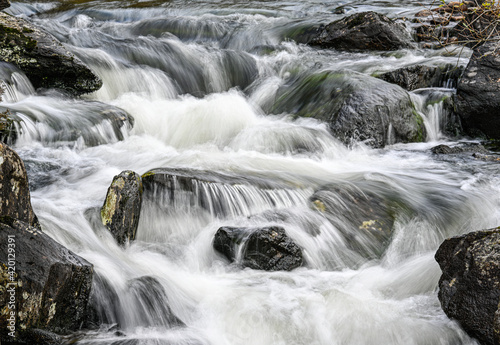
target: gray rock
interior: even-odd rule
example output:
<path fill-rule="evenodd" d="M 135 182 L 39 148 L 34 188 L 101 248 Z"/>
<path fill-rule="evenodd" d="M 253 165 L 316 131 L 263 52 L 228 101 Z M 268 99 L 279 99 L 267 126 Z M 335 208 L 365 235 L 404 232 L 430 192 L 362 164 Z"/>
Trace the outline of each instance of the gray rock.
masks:
<path fill-rule="evenodd" d="M 450 146 L 442 144 L 431 148 L 431 152 L 435 154 L 451 154 L 472 153 L 476 153 L 485 154 L 489 152 L 483 145 L 474 143 L 461 143 L 454 146 Z"/>
<path fill-rule="evenodd" d="M 441 67 L 433 67 L 418 65 L 407 67 L 384 73 L 378 76 L 377 77 L 390 83 L 396 84 L 409 91 L 421 88 L 436 87 L 456 87 L 459 78 L 463 72 L 463 67 L 459 67 L 449 64 Z"/>
<path fill-rule="evenodd" d="M 439 282 L 439 298 L 442 308 L 449 317 L 457 320 L 468 334 L 476 338 L 484 345 L 500 345 L 500 228 L 488 230 L 475 232 L 448 239 L 442 243 L 435 256 L 436 260 L 439 264 L 443 273 Z"/>
<path fill-rule="evenodd" d="M 38 220 L 31 206 L 30 193 L 27 176 L 24 164 L 16 152 L 4 144 L 0 143 L 0 216 L 6 216 L 23 221 L 34 227 L 40 227 Z"/>
<path fill-rule="evenodd" d="M 303 265 L 302 249 L 288 237 L 284 228 L 276 226 L 253 229 L 247 228 L 221 227 L 215 235 L 213 243 L 214 249 L 222 254 L 232 262 L 237 260 L 242 266 L 260 270 L 273 271 L 284 270 L 289 271 Z M 241 258 L 237 257 L 238 250 L 239 246 L 243 246 Z"/>
<path fill-rule="evenodd" d="M 139 220 L 142 203 L 142 194 L 143 190 L 141 177 L 136 173 L 132 171 L 125 171 L 114 177 L 112 183 L 108 189 L 105 201 L 101 211 L 101 218 L 102 222 L 110 231 L 118 243 L 122 245 L 135 239 Z"/>
<path fill-rule="evenodd" d="M 475 136 L 485 136 L 492 139 L 500 139 L 500 115 L 499 111 L 500 107 L 500 83 L 497 81 L 500 80 L 500 41 L 493 41 L 486 43 L 475 49 L 457 88 L 457 92 L 455 100 L 456 107 L 456 111 L 460 117 L 463 128 L 468 134 Z"/>
<path fill-rule="evenodd" d="M 67 50 L 52 36 L 26 21 L 0 12 L 0 60 L 13 64 L 23 71 L 30 80 L 35 88 L 54 88 L 61 89 L 73 95 L 80 95 L 98 90 L 102 85 L 102 81 L 79 59 Z"/>
<path fill-rule="evenodd" d="M 395 22 L 383 15 L 369 11 L 355 14 L 329 24 L 325 26 L 309 44 L 320 46 L 323 48 L 332 48 L 344 50 L 370 50 L 389 51 L 413 47 L 413 43 L 410 35 L 406 30 L 404 26 Z"/>
<path fill-rule="evenodd" d="M 417 112 L 409 94 L 400 87 L 375 78 L 358 73 L 348 72 L 323 71 L 312 74 L 305 74 L 297 76 L 278 90 L 277 99 L 271 110 L 272 114 L 285 112 L 302 117 L 310 117 L 327 122 L 333 135 L 345 143 L 350 144 L 352 140 L 365 141 L 374 147 L 382 147 L 389 143 L 408 142 L 420 142 L 425 140 L 426 133 L 422 118 Z"/>
<path fill-rule="evenodd" d="M 4 336 L 13 329 L 6 328 L 10 323 L 10 318 L 15 318 L 15 336 L 22 339 L 25 335 L 23 331 L 37 328 L 57 333 L 65 333 L 78 330 L 84 320 L 92 282 L 93 268 L 91 264 L 56 242 L 37 228 L 31 226 L 24 222 L 3 216 L 0 220 L 0 242 L 4 244 L 0 248 L 0 304 L 4 306 L 12 306 L 8 313 L 0 315 L 0 332 Z M 8 246 L 9 242 L 15 246 Z"/>

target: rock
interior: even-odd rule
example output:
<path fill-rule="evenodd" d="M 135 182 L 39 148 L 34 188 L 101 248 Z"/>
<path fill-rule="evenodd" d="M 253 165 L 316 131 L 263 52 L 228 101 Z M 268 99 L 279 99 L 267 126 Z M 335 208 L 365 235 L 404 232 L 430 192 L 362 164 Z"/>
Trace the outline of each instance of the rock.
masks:
<path fill-rule="evenodd" d="M 56 242 L 37 228 L 31 226 L 24 222 L 3 216 L 0 220 L 0 242 L 4 244 L 0 249 L 0 276 L 3 277 L 0 286 L 0 305 L 4 306 L 0 315 L 0 332 L 5 337 L 7 332 L 14 331 L 15 335 L 22 338 L 25 330 L 37 328 L 61 334 L 78 330 L 85 319 L 85 315 L 92 282 L 93 268 L 91 264 Z M 16 329 L 6 328 L 12 321 Z"/>
<path fill-rule="evenodd" d="M 360 184 L 356 185 L 325 185 L 318 189 L 310 198 L 311 208 L 315 209 L 325 216 L 344 236 L 352 249 L 367 258 L 379 258 L 389 244 L 397 210 L 397 196 L 389 192 L 388 186 L 381 186 L 370 188 L 374 186 Z M 389 195 L 382 195 L 381 190 L 387 190 Z"/>
<path fill-rule="evenodd" d="M 447 65 L 439 67 L 433 67 L 418 65 L 407 67 L 384 73 L 378 76 L 377 77 L 390 83 L 396 84 L 409 91 L 421 88 L 438 87 L 456 87 L 458 80 L 462 74 L 464 69 L 448 63 Z"/>
<path fill-rule="evenodd" d="M 277 226 L 271 226 L 257 229 L 244 228 L 224 227 L 219 228 L 215 235 L 213 243 L 214 249 L 228 258 L 231 262 L 238 261 L 242 266 L 260 270 L 273 271 L 283 270 L 288 271 L 301 266 L 303 263 L 302 250 L 287 235 L 284 228 Z M 238 246 L 243 246 L 241 258 L 237 258 Z"/>
<path fill-rule="evenodd" d="M 10 7 L 10 3 L 9 0 L 0 0 L 0 10 L 3 10 L 9 7 Z"/>
<path fill-rule="evenodd" d="M 31 206 L 30 193 L 28 184 L 28 180 L 24 164 L 16 152 L 4 144 L 0 143 L 0 216 L 6 216 L 23 221 L 34 227 L 40 228 L 37 218 Z"/>
<path fill-rule="evenodd" d="M 411 36 L 406 30 L 404 26 L 394 22 L 385 16 L 374 12 L 362 12 L 347 17 L 329 24 L 319 31 L 317 37 L 311 40 L 310 44 L 319 46 L 323 48 L 332 48 L 344 50 L 376 50 L 389 51 L 413 47 Z"/>
<path fill-rule="evenodd" d="M 272 207 L 283 204 L 283 196 L 286 195 L 291 200 L 297 200 L 296 193 L 297 187 L 285 181 L 281 181 L 268 175 L 262 176 L 247 174 L 243 176 L 229 173 L 222 173 L 204 170 L 159 168 L 148 171 L 142 177 L 144 192 L 144 198 L 148 203 L 152 201 L 163 209 L 175 207 L 178 202 L 182 203 L 183 207 L 198 208 L 204 209 L 214 216 L 224 216 L 246 214 L 253 208 L 261 209 L 263 205 L 268 204 Z"/>
<path fill-rule="evenodd" d="M 66 49 L 52 36 L 26 21 L 0 12 L 0 60 L 13 64 L 24 72 L 35 88 L 55 88 L 63 90 L 73 95 L 79 95 L 96 91 L 102 86 L 102 81 L 80 60 Z"/>
<path fill-rule="evenodd" d="M 110 231 L 119 244 L 123 245 L 134 240 L 136 235 L 139 219 L 142 203 L 142 194 L 143 190 L 141 177 L 136 173 L 132 171 L 125 171 L 114 177 L 111 185 L 108 189 L 105 201 L 101 211 L 101 216 L 102 222 Z"/>
<path fill-rule="evenodd" d="M 479 136 L 485 136 L 492 139 L 500 139 L 500 115 L 498 111 L 500 108 L 500 83 L 497 81 L 500 80 L 500 41 L 493 41 L 486 43 L 475 49 L 463 76 L 459 82 L 455 99 L 456 111 L 460 117 L 463 128 L 468 135 Z"/>
<path fill-rule="evenodd" d="M 417 112 L 409 94 L 400 87 L 375 78 L 358 73 L 345 71 L 340 72 L 330 71 L 324 71 L 311 74 L 304 74 L 294 77 L 285 85 L 281 87 L 278 91 L 275 103 L 271 110 L 272 114 L 285 112 L 302 117 L 310 117 L 327 122 L 333 135 L 345 143 L 350 144 L 352 140 L 359 141 L 365 141 L 373 147 L 382 147 L 388 144 L 403 142 L 420 142 L 425 140 L 426 132 L 422 117 Z"/>
<path fill-rule="evenodd" d="M 438 295 L 442 308 L 449 317 L 457 320 L 468 334 L 476 338 L 484 345 L 500 345 L 500 228 L 475 232 L 448 239 L 441 244 L 435 256 L 436 260 L 439 264 L 443 273 L 439 282 L 439 291 Z"/>
<path fill-rule="evenodd" d="M 446 145 L 442 144 L 431 148 L 431 152 L 435 154 L 450 154 L 471 153 L 476 153 L 485 154 L 489 152 L 484 146 L 480 144 L 470 143 L 460 143 L 459 145 L 451 146 Z"/>

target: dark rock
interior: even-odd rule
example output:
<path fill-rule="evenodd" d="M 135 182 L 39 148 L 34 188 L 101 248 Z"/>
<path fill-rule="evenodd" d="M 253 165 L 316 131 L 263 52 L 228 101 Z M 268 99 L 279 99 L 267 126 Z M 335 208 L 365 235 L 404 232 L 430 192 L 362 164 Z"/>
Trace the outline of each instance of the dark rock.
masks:
<path fill-rule="evenodd" d="M 439 298 L 442 308 L 449 317 L 457 320 L 468 334 L 476 338 L 484 345 L 500 345 L 500 228 L 494 229 L 476 232 L 448 239 L 442 243 L 435 256 L 436 260 L 439 264 L 443 273 L 439 282 Z"/>
<path fill-rule="evenodd" d="M 123 245 L 130 241 L 134 240 L 136 235 L 142 203 L 142 194 L 143 190 L 141 177 L 136 173 L 132 171 L 125 171 L 114 177 L 111 185 L 108 189 L 105 201 L 101 211 L 101 216 L 102 222 L 111 232 L 119 244 Z"/>
<path fill-rule="evenodd" d="M 260 270 L 273 271 L 284 270 L 289 271 L 295 268 L 299 267 L 303 264 L 302 251 L 287 235 L 284 229 L 278 226 L 271 226 L 257 229 L 226 227 L 221 227 L 215 235 L 213 244 L 214 249 L 226 256 L 231 262 L 237 260 L 242 266 Z M 238 246 L 243 246 L 241 258 L 237 258 Z"/>
<path fill-rule="evenodd" d="M 37 328 L 57 333 L 65 333 L 78 330 L 85 319 L 85 315 L 92 282 L 93 268 L 88 262 L 59 244 L 38 229 L 31 226 L 24 222 L 7 217 L 2 217 L 0 221 L 0 242 L 6 244 L 0 247 L 0 276 L 4 277 L 0 285 L 0 305 L 9 306 L 8 302 L 13 301 L 12 308 L 7 310 L 14 311 L 15 325 L 15 335 L 22 338 L 25 330 Z M 0 332 L 4 335 L 12 330 L 7 328 L 11 314 L 1 314 L 0 319 Z M 8 256 L 8 248 L 13 248 L 15 252 L 15 258 Z M 8 243 L 14 244 L 16 247 L 8 247 Z"/>
<path fill-rule="evenodd" d="M 376 50 L 389 51 L 413 47 L 412 40 L 409 34 L 403 25 L 394 22 L 385 16 L 374 12 L 362 12 L 347 17 L 329 24 L 319 31 L 318 36 L 309 42 L 312 45 L 317 45 L 323 48 L 332 48 L 346 50 Z"/>
<path fill-rule="evenodd" d="M 365 141 L 375 147 L 382 147 L 388 144 L 400 142 L 420 142 L 425 140 L 426 132 L 422 117 L 417 112 L 409 94 L 399 86 L 388 83 L 379 79 L 353 72 L 344 72 L 324 71 L 311 74 L 299 75 L 278 90 L 277 99 L 270 112 L 276 113 L 287 112 L 299 117 L 311 117 L 327 122 L 333 135 L 348 145 L 352 140 Z"/>
<path fill-rule="evenodd" d="M 89 297 L 88 307 L 84 327 L 88 329 L 98 329 L 103 325 L 117 325 L 119 321 L 120 311 L 120 304 L 118 294 L 114 288 L 105 277 L 95 273 L 93 279 L 91 293 Z"/>
<path fill-rule="evenodd" d="M 450 154 L 471 153 L 482 153 L 484 154 L 489 152 L 484 146 L 480 144 L 470 143 L 463 143 L 451 147 L 443 144 L 431 148 L 431 152 L 435 154 Z"/>
<path fill-rule="evenodd" d="M 456 111 L 460 117 L 463 128 L 468 134 L 475 136 L 486 136 L 487 138 L 500 139 L 500 115 L 498 111 L 500 108 L 500 83 L 497 81 L 500 80 L 500 44 L 497 40 L 492 42 L 488 42 L 475 49 L 463 76 L 459 82 L 455 101 L 456 107 Z"/>
<path fill-rule="evenodd" d="M 10 7 L 10 3 L 9 0 L 0 0 L 0 10 L 3 10 L 9 7 Z"/>
<path fill-rule="evenodd" d="M 421 88 L 438 87 L 456 87 L 458 80 L 463 72 L 463 67 L 459 67 L 449 64 L 441 67 L 431 67 L 420 65 L 406 67 L 382 74 L 377 77 L 390 83 L 396 84 L 409 91 Z"/>
<path fill-rule="evenodd" d="M 98 90 L 102 85 L 102 81 L 86 66 L 75 56 L 68 51 L 51 35 L 42 31 L 25 20 L 0 12 L 0 60 L 14 64 L 26 74 L 35 88 L 54 88 L 61 89 L 73 95 L 80 95 Z"/>
<path fill-rule="evenodd" d="M 172 311 L 170 307 L 167 295 L 163 287 L 156 278 L 148 276 L 143 276 L 129 281 L 128 286 L 128 293 L 131 297 L 130 299 L 132 306 L 128 305 L 127 308 L 131 308 L 135 311 L 134 316 L 133 326 L 142 326 L 146 327 L 157 326 L 165 326 L 176 327 L 185 325 Z"/>
<path fill-rule="evenodd" d="M 20 220 L 38 228 L 40 227 L 38 220 L 31 206 L 30 193 L 28 184 L 28 180 L 24 164 L 16 152 L 4 144 L 0 143 L 0 216 L 6 216 Z"/>
<path fill-rule="evenodd" d="M 345 237 L 352 248 L 364 257 L 373 258 L 379 258 L 383 253 L 389 244 L 397 210 L 397 197 L 385 186 L 380 186 L 371 189 L 369 185 L 343 185 L 326 185 L 317 190 L 310 198 L 311 208 L 315 209 L 325 216 Z M 380 193 L 384 188 L 388 191 L 387 195 Z"/>

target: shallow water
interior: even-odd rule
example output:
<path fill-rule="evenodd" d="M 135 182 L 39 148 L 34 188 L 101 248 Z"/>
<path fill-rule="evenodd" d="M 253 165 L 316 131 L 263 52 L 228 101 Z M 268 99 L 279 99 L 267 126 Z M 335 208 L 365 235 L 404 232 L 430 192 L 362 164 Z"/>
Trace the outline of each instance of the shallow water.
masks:
<path fill-rule="evenodd" d="M 331 136 L 326 125 L 312 119 L 293 120 L 290 114 L 268 114 L 276 91 L 292 73 L 345 69 L 370 74 L 413 64 L 467 63 L 467 55 L 447 51 L 409 50 L 390 54 L 320 51 L 285 38 L 298 27 L 342 17 L 332 12 L 341 5 L 350 13 L 371 9 L 396 17 L 409 15 L 421 9 L 419 2 L 381 1 L 376 2 L 266 1 L 241 2 L 237 1 L 77 1 L 14 3 L 9 12 L 28 18 L 50 31 L 104 80 L 103 89 L 75 100 L 53 91 L 35 92 L 27 79 L 7 65 L 0 66 L 6 90 L 1 105 L 23 120 L 22 133 L 14 147 L 26 163 L 31 184 L 33 206 L 45 232 L 92 263 L 99 278 L 94 292 L 107 322 L 100 330 L 76 334 L 77 344 L 293 344 L 477 344 L 441 311 L 436 293 L 440 270 L 433 256 L 440 243 L 449 236 L 499 225 L 499 164 L 477 161 L 472 156 L 444 157 L 431 154 L 429 148 L 448 141 L 442 130 L 449 119 L 441 104 L 426 106 L 427 93 L 415 92 L 411 96 L 424 117 L 428 133 L 427 142 L 418 144 L 398 144 L 375 150 L 361 142 L 348 147 Z M 133 170 L 141 174 L 158 167 L 205 170 L 264 180 L 280 186 L 264 189 L 251 185 L 233 186 L 198 183 L 199 192 L 219 202 L 219 206 L 203 207 L 181 193 L 171 200 L 158 198 L 144 203 L 136 241 L 122 249 L 98 222 L 95 210 L 102 206 L 111 178 L 124 170 Z M 354 247 L 345 236 L 344 218 L 330 220 L 314 208 L 310 199 L 316 189 L 327 184 L 343 185 L 396 199 L 401 208 L 397 214 L 390 243 L 375 246 L 361 237 Z M 305 266 L 290 272 L 266 272 L 241 268 L 226 261 L 212 249 L 212 237 L 220 226 L 262 226 L 271 224 L 283 226 L 291 238 L 304 249 Z M 155 277 L 166 294 L 139 279 L 145 276 Z M 172 322 L 167 306 L 186 326 Z M 121 127 L 112 124 L 116 116 L 123 120 Z M 133 117 L 133 124 L 122 114 L 122 109 Z M 449 88 L 434 91 L 452 93 Z"/>

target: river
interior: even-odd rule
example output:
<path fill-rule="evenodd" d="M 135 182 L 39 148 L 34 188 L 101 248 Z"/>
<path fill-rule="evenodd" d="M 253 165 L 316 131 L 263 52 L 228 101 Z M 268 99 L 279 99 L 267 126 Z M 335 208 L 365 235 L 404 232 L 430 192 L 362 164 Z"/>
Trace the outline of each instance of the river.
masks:
<path fill-rule="evenodd" d="M 13 147 L 25 161 L 30 179 L 33 207 L 45 232 L 93 264 L 100 283 L 95 296 L 108 322 L 96 330 L 74 334 L 68 338 L 72 343 L 118 345 L 146 344 L 339 345 L 467 345 L 478 344 L 442 312 L 436 295 L 440 271 L 433 254 L 445 238 L 471 231 L 494 227 L 500 224 L 500 176 L 498 163 L 480 161 L 469 155 L 433 155 L 429 149 L 441 143 L 454 144 L 441 132 L 447 116 L 440 103 L 420 108 L 429 132 L 425 143 L 391 145 L 377 150 L 361 142 L 346 146 L 330 135 L 326 125 L 313 119 L 294 119 L 288 114 L 269 114 L 275 93 L 293 72 L 348 69 L 368 75 L 418 63 L 434 66 L 450 63 L 466 66 L 470 51 L 417 49 L 386 53 L 352 53 L 315 49 L 286 38 L 288 33 L 307 24 L 332 21 L 349 13 L 372 10 L 394 17 L 410 17 L 422 8 L 420 1 L 321 1 L 317 0 L 261 1 L 130 1 L 84 1 L 16 2 L 6 11 L 26 18 L 53 34 L 100 76 L 105 84 L 99 91 L 74 100 L 51 89 L 36 93 L 26 77 L 5 64 L 0 67 L 6 90 L 1 104 L 23 119 L 22 133 Z M 214 186 L 211 192 L 234 207 L 218 213 L 178 200 L 162 207 L 144 204 L 136 241 L 122 248 L 96 220 L 96 213 L 114 176 L 126 169 L 142 174 L 157 167 L 194 169 L 283 181 L 292 186 L 263 197 L 252 186 L 239 191 L 245 200 L 235 201 L 230 191 Z M 392 193 L 413 211 L 401 213 L 396 219 L 391 239 L 379 256 L 353 249 L 336 225 L 312 210 L 309 199 L 316 189 L 327 184 L 360 185 L 372 194 Z M 305 265 L 290 272 L 266 272 L 233 266 L 212 249 L 212 239 L 219 226 L 263 226 L 271 224 L 281 225 L 304 252 Z M 102 114 L 119 113 L 122 108 L 135 119 L 118 130 Z M 424 104 L 425 93 L 413 92 L 414 102 Z M 186 326 L 173 324 L 167 306 Z M 157 283 L 149 283 L 145 276 L 154 277 Z M 443 88 L 436 92 L 454 92 Z"/>

